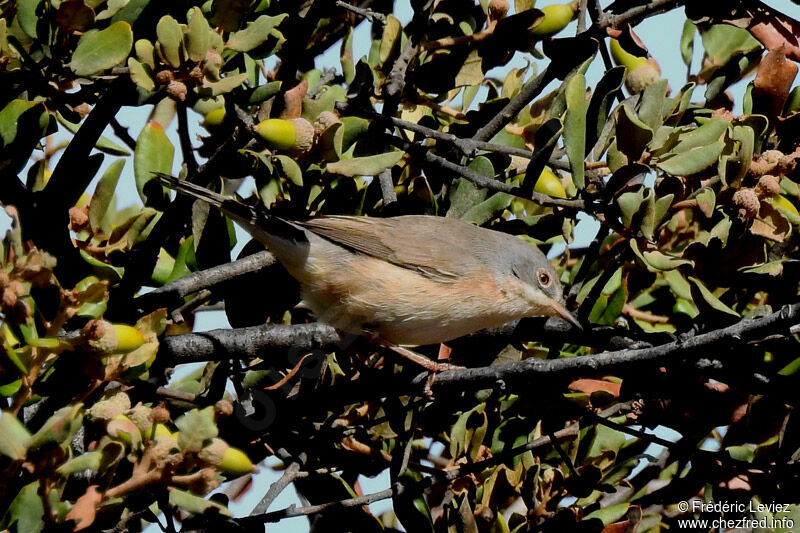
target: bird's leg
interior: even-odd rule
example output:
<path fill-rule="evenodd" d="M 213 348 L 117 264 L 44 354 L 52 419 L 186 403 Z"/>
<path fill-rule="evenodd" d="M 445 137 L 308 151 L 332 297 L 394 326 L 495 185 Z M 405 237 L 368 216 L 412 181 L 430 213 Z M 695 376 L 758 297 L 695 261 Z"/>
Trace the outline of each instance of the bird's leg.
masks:
<path fill-rule="evenodd" d="M 442 343 L 440 345 L 437 360 L 441 365 L 443 361 L 448 360 L 453 349 L 449 347 Z M 432 372 L 427 378 L 425 386 L 422 392 L 427 396 L 432 396 L 432 387 L 435 380 L 436 373 Z M 458 368 L 463 368 L 461 367 L 455 367 Z"/>
<path fill-rule="evenodd" d="M 424 356 L 406 348 L 399 346 L 384 339 L 373 332 L 365 331 L 372 341 L 384 347 L 393 351 L 399 355 L 417 364 L 431 372 L 439 372 L 443 371 L 463 369 L 463 367 L 458 366 L 447 363 L 432 360 Z"/>

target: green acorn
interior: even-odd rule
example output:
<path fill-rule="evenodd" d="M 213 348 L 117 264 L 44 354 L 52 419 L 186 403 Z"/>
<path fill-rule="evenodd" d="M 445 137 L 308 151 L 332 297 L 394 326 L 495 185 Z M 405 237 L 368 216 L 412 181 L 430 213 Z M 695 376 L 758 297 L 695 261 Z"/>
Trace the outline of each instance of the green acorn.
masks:
<path fill-rule="evenodd" d="M 128 353 L 142 346 L 146 341 L 145 336 L 138 330 L 132 326 L 121 324 L 113 324 L 103 320 L 96 319 L 88 322 L 82 331 L 82 339 L 86 346 L 92 351 L 101 355 Z"/>
<path fill-rule="evenodd" d="M 314 127 L 308 120 L 301 118 L 293 119 L 267 119 L 256 125 L 255 129 L 257 134 L 271 147 L 278 150 L 289 150 L 296 153 L 303 154 L 310 152 L 313 147 L 314 141 Z"/>
<path fill-rule="evenodd" d="M 621 65 L 626 67 L 626 74 L 625 84 L 627 89 L 633 94 L 640 92 L 653 83 L 661 78 L 660 68 L 655 59 L 636 56 L 623 49 L 618 40 L 612 38 L 610 43 L 611 55 L 617 65 Z"/>
<path fill-rule="evenodd" d="M 198 453 L 198 457 L 204 462 L 217 467 L 219 471 L 238 477 L 246 474 L 254 472 L 256 468 L 244 452 L 227 444 L 226 442 L 218 438 L 213 438 L 210 444 L 204 448 Z"/>
<path fill-rule="evenodd" d="M 206 129 L 211 130 L 219 126 L 225 121 L 226 111 L 224 107 L 218 107 L 208 112 L 204 117 L 202 124 Z"/>
<path fill-rule="evenodd" d="M 566 4 L 559 4 L 546 6 L 540 9 L 545 15 L 539 23 L 528 31 L 529 35 L 540 39 L 552 36 L 558 33 L 566 27 L 576 16 L 579 3 L 578 1 Z"/>

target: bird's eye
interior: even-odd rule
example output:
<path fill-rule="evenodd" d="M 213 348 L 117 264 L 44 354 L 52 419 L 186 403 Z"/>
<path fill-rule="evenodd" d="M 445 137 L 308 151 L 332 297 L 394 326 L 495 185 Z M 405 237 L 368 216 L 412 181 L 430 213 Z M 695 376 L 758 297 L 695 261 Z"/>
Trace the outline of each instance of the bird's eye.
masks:
<path fill-rule="evenodd" d="M 547 270 L 542 268 L 537 271 L 537 278 L 539 283 L 542 287 L 546 287 L 550 285 L 552 280 L 550 273 Z"/>

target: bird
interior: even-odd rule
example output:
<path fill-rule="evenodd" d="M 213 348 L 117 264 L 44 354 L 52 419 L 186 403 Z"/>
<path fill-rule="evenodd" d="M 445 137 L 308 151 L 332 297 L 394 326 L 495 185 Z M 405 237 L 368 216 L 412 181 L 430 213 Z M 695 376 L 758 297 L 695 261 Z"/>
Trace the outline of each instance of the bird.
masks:
<path fill-rule="evenodd" d="M 446 368 L 404 347 L 444 343 L 471 333 L 525 317 L 557 316 L 580 328 L 580 324 L 566 307 L 562 288 L 553 265 L 538 248 L 514 236 L 453 218 L 427 215 L 405 215 L 381 218 L 377 217 L 336 215 L 319 216 L 300 221 L 289 220 L 270 214 L 266 208 L 251 206 L 198 185 L 163 173 L 155 173 L 162 185 L 210 204 L 238 223 L 274 255 L 300 284 L 302 304 L 311 310 L 316 319 L 346 333 L 365 334 L 431 370 Z"/>

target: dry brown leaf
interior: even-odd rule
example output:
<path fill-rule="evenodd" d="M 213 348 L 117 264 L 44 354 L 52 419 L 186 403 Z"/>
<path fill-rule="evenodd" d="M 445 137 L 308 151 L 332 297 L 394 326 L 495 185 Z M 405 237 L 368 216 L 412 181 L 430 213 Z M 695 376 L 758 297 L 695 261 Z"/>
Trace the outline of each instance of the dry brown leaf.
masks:
<path fill-rule="evenodd" d="M 308 90 L 308 81 L 304 79 L 297 85 L 284 93 L 284 102 L 285 106 L 279 118 L 288 119 L 297 118 L 301 117 L 303 100 Z"/>
<path fill-rule="evenodd" d="M 75 522 L 74 531 L 79 531 L 88 528 L 94 522 L 96 515 L 96 507 L 103 500 L 103 495 L 97 489 L 97 485 L 88 486 L 86 493 L 79 497 L 72 509 L 67 513 L 66 518 Z"/>
<path fill-rule="evenodd" d="M 751 233 L 776 242 L 782 242 L 788 237 L 791 232 L 791 225 L 788 220 L 775 209 L 767 202 L 762 202 L 757 218 L 754 219 L 750 229 Z"/>
<path fill-rule="evenodd" d="M 588 394 L 601 390 L 611 393 L 615 397 L 619 397 L 621 384 L 597 379 L 578 379 L 569 384 L 568 388 L 572 391 Z"/>
<path fill-rule="evenodd" d="M 774 118 L 781 113 L 798 70 L 797 65 L 786 57 L 785 48 L 783 45 L 767 53 L 761 61 L 759 65 L 753 88 L 754 111 L 764 113 L 767 117 Z"/>

